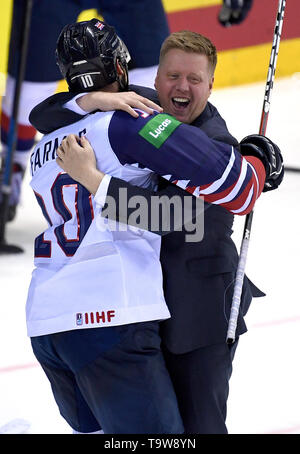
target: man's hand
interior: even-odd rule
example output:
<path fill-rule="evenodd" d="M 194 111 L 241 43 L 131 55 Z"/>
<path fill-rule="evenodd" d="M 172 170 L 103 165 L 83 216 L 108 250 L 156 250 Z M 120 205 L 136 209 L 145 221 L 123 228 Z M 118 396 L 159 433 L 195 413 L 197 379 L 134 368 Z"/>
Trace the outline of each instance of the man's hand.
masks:
<path fill-rule="evenodd" d="M 76 100 L 77 104 L 86 112 L 92 112 L 96 110 L 106 111 L 117 110 L 122 110 L 127 112 L 134 117 L 138 118 L 138 113 L 132 109 L 134 108 L 140 109 L 151 115 L 155 109 L 159 112 L 164 111 L 161 107 L 147 98 L 143 97 L 132 91 L 128 92 L 120 92 L 116 93 L 99 91 L 95 91 L 84 95 Z"/>
<path fill-rule="evenodd" d="M 223 0 L 223 5 L 219 13 L 218 19 L 222 26 L 228 27 L 239 24 L 244 21 L 248 14 L 252 6 L 253 0 Z"/>
<path fill-rule="evenodd" d="M 96 158 L 93 149 L 87 139 L 83 136 L 80 138 L 73 134 L 69 134 L 62 142 L 60 146 L 57 150 L 57 157 L 56 161 L 58 165 L 76 181 L 83 185 L 90 193 L 95 194 L 105 174 L 96 168 Z"/>
<path fill-rule="evenodd" d="M 250 156 L 254 156 L 260 159 L 264 165 L 266 172 L 266 178 L 263 193 L 277 188 L 282 182 L 284 175 L 284 170 L 282 154 L 278 146 L 269 139 L 262 135 L 254 134 L 246 137 L 240 142 L 240 151 L 242 155 Z"/>

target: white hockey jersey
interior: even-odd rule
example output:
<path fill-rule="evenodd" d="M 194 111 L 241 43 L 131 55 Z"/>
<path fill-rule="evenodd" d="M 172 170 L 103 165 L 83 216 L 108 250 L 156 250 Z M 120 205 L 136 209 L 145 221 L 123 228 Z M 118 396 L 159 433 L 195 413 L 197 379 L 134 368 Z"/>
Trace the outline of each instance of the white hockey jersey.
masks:
<path fill-rule="evenodd" d="M 68 127 L 62 128 L 44 137 L 31 154 L 31 167 L 32 179 L 30 183 L 50 227 L 35 239 L 35 268 L 32 275 L 26 306 L 27 329 L 29 337 L 69 330 L 126 324 L 136 322 L 169 318 L 169 313 L 163 296 L 162 283 L 162 273 L 159 259 L 160 249 L 160 236 L 125 225 L 120 228 L 100 215 L 101 208 L 90 193 L 66 174 L 56 163 L 56 150 L 64 137 L 71 133 L 79 135 L 86 134 L 96 153 L 98 167 L 108 174 L 113 175 L 140 186 L 149 186 L 155 175 L 149 170 L 130 165 L 121 165 L 111 148 L 108 136 L 108 126 L 113 112 L 89 115 L 82 120 Z"/>

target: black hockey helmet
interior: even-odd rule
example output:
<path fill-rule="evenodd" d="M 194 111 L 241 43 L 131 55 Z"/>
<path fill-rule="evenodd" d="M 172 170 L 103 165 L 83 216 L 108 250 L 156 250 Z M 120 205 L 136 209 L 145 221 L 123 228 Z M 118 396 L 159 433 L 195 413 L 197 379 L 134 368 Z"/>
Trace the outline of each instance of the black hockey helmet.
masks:
<path fill-rule="evenodd" d="M 56 61 L 63 76 L 67 81 L 70 91 L 78 93 L 78 92 L 98 90 L 116 81 L 119 83 L 120 90 L 126 90 L 128 86 L 128 63 L 130 60 L 130 55 L 126 46 L 116 33 L 113 27 L 97 19 L 93 19 L 88 21 L 79 22 L 65 26 L 59 36 L 56 49 Z M 117 71 L 117 60 L 125 71 L 125 75 L 120 77 Z"/>

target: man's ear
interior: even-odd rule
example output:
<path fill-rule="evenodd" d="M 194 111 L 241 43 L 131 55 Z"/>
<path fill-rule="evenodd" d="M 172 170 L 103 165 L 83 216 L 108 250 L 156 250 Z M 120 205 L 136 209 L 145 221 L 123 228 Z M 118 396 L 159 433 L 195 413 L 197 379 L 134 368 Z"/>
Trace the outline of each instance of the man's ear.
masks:
<path fill-rule="evenodd" d="M 116 66 L 118 75 L 122 76 L 123 74 L 124 76 L 125 72 L 122 66 L 117 59 L 116 64 Z"/>

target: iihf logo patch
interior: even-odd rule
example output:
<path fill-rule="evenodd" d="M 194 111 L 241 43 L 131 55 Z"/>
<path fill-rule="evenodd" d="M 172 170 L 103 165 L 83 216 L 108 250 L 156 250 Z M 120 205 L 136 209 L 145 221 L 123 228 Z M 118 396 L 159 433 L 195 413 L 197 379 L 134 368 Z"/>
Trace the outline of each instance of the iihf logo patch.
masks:
<path fill-rule="evenodd" d="M 94 25 L 99 29 L 102 30 L 104 28 L 104 24 L 99 21 Z"/>
<path fill-rule="evenodd" d="M 76 324 L 77 326 L 81 326 L 83 324 L 83 320 L 82 313 L 77 313 L 76 316 Z"/>

